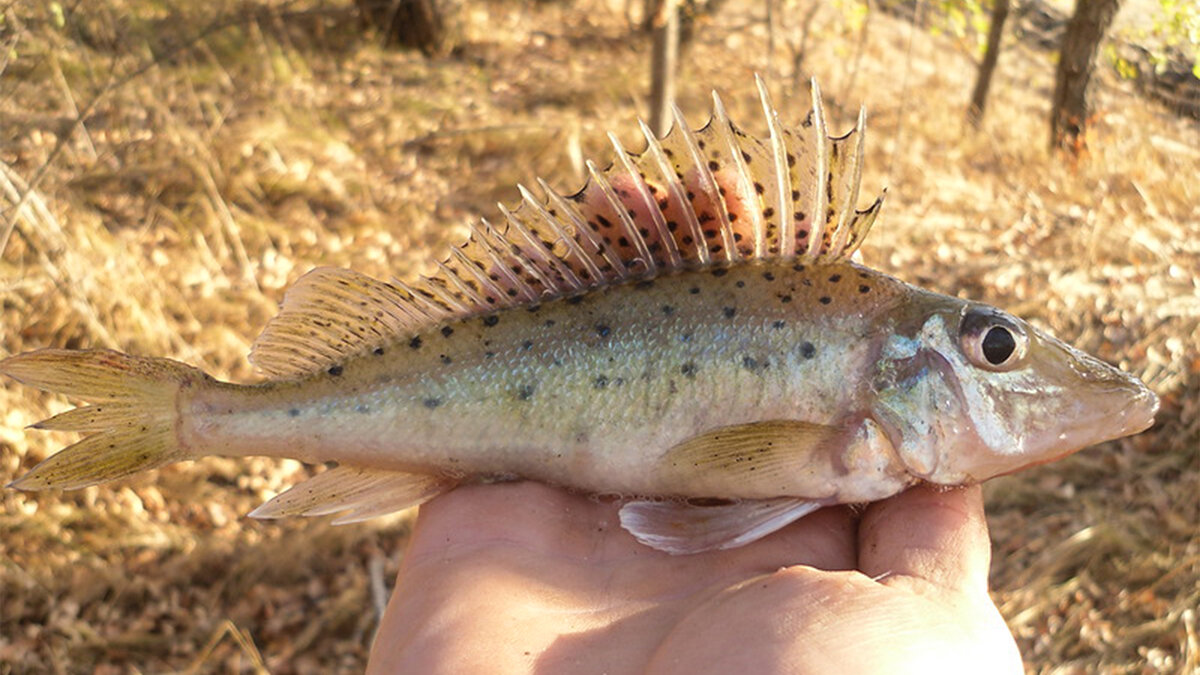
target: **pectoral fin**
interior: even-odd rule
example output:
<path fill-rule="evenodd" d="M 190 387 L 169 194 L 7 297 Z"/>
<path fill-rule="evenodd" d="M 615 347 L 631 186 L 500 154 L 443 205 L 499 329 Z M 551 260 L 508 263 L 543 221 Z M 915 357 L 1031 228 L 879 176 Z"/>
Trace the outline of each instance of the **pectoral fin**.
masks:
<path fill-rule="evenodd" d="M 270 519 L 296 515 L 317 516 L 347 511 L 335 520 L 334 525 L 361 521 L 418 505 L 455 485 L 454 480 L 431 475 L 373 469 L 351 466 L 339 466 L 296 485 L 253 510 L 249 515 L 255 518 Z"/>
<path fill-rule="evenodd" d="M 702 506 L 686 502 L 637 500 L 626 503 L 619 511 L 620 524 L 642 544 L 674 555 L 689 554 L 712 550 L 735 548 L 759 539 L 815 511 L 824 505 L 820 502 L 790 498 L 765 500 L 749 500 L 711 506 Z"/>
<path fill-rule="evenodd" d="M 670 449 L 663 458 L 660 470 L 668 479 L 688 486 L 689 494 L 707 494 L 731 497 L 772 497 L 780 495 L 801 495 L 812 498 L 825 496 L 832 493 L 830 451 L 839 447 L 838 438 L 846 433 L 842 428 L 791 420 L 773 420 L 718 428 L 691 438 Z"/>

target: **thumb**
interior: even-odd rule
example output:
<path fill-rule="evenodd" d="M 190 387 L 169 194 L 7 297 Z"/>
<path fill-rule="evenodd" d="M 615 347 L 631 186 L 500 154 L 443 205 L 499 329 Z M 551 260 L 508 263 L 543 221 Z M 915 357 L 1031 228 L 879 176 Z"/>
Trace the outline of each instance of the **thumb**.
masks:
<path fill-rule="evenodd" d="M 873 577 L 900 575 L 926 581 L 949 590 L 986 595 L 990 552 L 990 542 L 984 512 L 981 487 L 977 486 L 950 489 L 922 484 L 897 496 L 871 505 L 863 515 L 859 528 L 859 567 L 866 574 Z"/>

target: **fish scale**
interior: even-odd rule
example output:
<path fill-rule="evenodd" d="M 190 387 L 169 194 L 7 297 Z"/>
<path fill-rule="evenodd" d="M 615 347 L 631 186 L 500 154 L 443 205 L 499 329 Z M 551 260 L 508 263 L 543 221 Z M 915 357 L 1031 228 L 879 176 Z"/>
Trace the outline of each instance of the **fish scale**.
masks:
<path fill-rule="evenodd" d="M 646 151 L 631 154 L 612 136 L 616 160 L 604 170 L 589 162 L 589 182 L 575 195 L 559 195 L 539 180 L 544 199 L 521 187 L 522 205 L 505 209 L 497 226 L 483 219 L 428 279 L 380 281 L 346 269 L 316 268 L 298 279 L 249 354 L 268 380 L 255 385 L 225 384 L 177 361 L 98 350 L 40 350 L 0 360 L 0 372 L 28 384 L 94 402 L 39 423 L 34 427 L 90 433 L 12 483 L 18 489 L 79 488 L 196 456 L 265 455 L 339 464 L 277 496 L 251 513 L 258 517 L 340 514 L 337 523 L 359 520 L 418 504 L 463 483 L 530 478 L 593 493 L 623 495 L 620 522 L 640 542 L 671 554 L 743 546 L 825 505 L 883 499 L 918 482 L 965 485 L 1053 459 L 1100 441 L 1138 432 L 1152 424 L 1158 400 L 1138 379 L 1072 348 L 997 308 L 917 288 L 850 260 L 878 215 L 882 200 L 857 210 L 865 117 L 845 136 L 829 136 L 815 84 L 812 112 L 799 127 L 784 129 L 759 80 L 768 137 L 752 137 L 732 124 L 715 94 L 713 118 L 696 132 L 681 121 L 661 140 L 646 131 Z"/>

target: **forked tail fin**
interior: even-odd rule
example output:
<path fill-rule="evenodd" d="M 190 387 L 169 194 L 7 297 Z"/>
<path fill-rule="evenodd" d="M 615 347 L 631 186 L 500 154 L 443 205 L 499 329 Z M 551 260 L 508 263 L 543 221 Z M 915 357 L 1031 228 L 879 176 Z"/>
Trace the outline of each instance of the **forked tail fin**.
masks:
<path fill-rule="evenodd" d="M 177 430 L 179 418 L 177 400 L 181 390 L 212 379 L 199 370 L 169 359 L 131 356 L 108 350 L 74 350 L 44 349 L 11 357 L 0 362 L 0 373 L 37 388 L 87 400 L 94 403 L 65 412 L 33 425 L 37 429 L 86 432 L 90 435 L 43 461 L 28 473 L 11 483 L 10 487 L 26 490 L 81 488 L 194 457 L 179 445 Z"/>

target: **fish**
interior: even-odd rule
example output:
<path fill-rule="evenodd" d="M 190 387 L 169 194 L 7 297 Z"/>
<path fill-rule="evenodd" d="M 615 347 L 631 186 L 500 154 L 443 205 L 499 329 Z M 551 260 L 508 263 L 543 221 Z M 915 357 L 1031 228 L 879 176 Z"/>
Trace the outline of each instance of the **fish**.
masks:
<path fill-rule="evenodd" d="M 223 382 L 178 361 L 99 350 L 40 349 L 0 360 L 0 373 L 30 386 L 90 402 L 33 425 L 35 429 L 83 432 L 83 439 L 46 459 L 10 485 L 19 490 L 78 489 L 200 456 L 270 456 L 337 465 L 281 493 L 249 514 L 259 518 L 337 514 L 336 522 L 355 522 L 412 507 L 463 484 L 523 478 L 619 499 L 619 522 L 638 542 L 673 555 L 747 545 L 825 506 L 882 500 L 917 484 L 968 485 L 1063 457 L 1087 446 L 1144 431 L 1153 424 L 1158 399 L 1141 381 L 996 307 L 919 288 L 860 263 L 857 251 L 881 210 L 883 195 L 859 209 L 866 116 L 841 137 L 829 133 L 819 89 L 812 85 L 812 112 L 796 127 L 783 126 L 762 80 L 756 79 L 767 135 L 751 136 L 732 122 L 715 91 L 709 123 L 693 130 L 675 107 L 671 132 L 660 139 L 643 124 L 646 149 L 629 153 L 612 133 L 613 162 L 604 170 L 588 161 L 585 187 L 565 196 L 538 180 L 542 198 L 521 185 L 522 202 L 495 225 L 482 218 L 430 275 L 409 281 L 376 279 L 348 269 L 319 266 L 297 279 L 249 352 L 264 381 L 245 384 Z"/>

